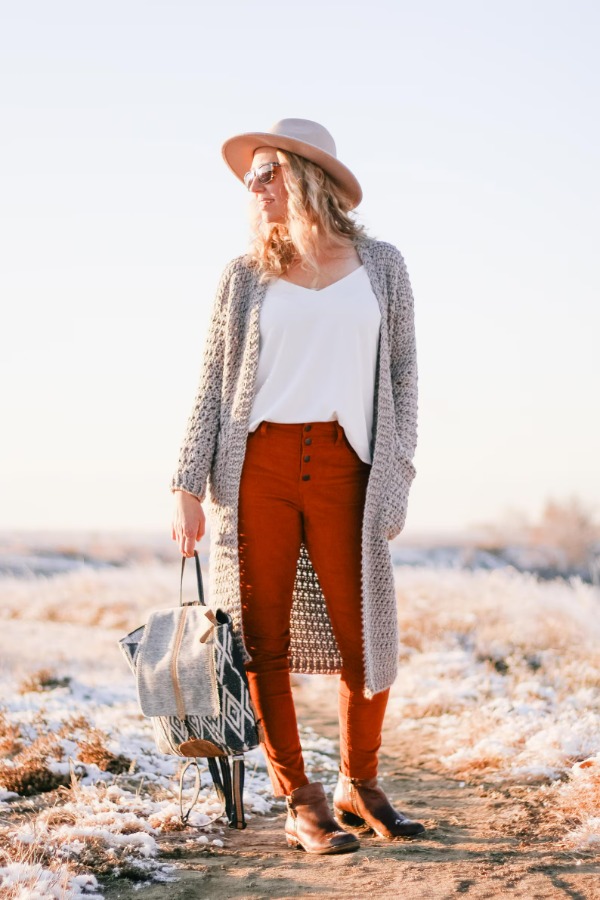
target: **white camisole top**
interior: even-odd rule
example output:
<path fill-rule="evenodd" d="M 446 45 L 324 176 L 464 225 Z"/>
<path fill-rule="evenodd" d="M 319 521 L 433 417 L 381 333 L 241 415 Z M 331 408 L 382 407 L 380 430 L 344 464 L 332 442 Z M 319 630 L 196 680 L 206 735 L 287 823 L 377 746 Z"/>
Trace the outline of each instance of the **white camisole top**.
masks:
<path fill-rule="evenodd" d="M 281 279 L 271 282 L 266 290 L 260 313 L 260 343 L 255 395 L 249 422 L 249 432 L 254 431 L 263 420 L 279 423 L 304 423 L 338 420 L 357 455 L 366 463 L 372 463 L 371 448 L 375 381 L 381 314 L 365 268 L 361 266 L 336 282 L 320 290 L 305 288 Z"/>

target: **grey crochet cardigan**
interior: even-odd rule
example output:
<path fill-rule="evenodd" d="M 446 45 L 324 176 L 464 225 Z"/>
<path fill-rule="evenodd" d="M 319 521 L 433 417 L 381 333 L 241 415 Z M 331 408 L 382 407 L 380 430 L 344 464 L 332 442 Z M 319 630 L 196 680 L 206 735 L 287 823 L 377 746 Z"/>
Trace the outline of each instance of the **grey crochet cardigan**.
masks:
<path fill-rule="evenodd" d="M 365 678 L 365 696 L 369 697 L 393 684 L 397 671 L 398 635 L 395 589 L 388 541 L 400 533 L 405 523 L 409 491 L 416 472 L 412 462 L 417 442 L 417 371 L 413 298 L 408 273 L 400 250 L 388 243 L 364 237 L 356 240 L 356 248 L 366 270 L 382 314 L 375 386 L 372 461 L 366 495 L 362 531 L 362 602 Z M 242 634 L 237 525 L 239 486 L 244 458 L 259 352 L 259 312 L 268 284 L 259 282 L 257 271 L 248 256 L 233 258 L 221 276 L 209 328 L 198 389 L 170 487 L 172 491 L 183 489 L 204 501 L 208 486 L 211 541 L 209 568 L 209 603 L 230 613 L 244 659 L 249 660 Z M 318 581 L 305 546 L 301 547 L 297 569 L 291 625 L 290 667 L 294 672 L 332 674 L 340 671 L 341 659 Z"/>

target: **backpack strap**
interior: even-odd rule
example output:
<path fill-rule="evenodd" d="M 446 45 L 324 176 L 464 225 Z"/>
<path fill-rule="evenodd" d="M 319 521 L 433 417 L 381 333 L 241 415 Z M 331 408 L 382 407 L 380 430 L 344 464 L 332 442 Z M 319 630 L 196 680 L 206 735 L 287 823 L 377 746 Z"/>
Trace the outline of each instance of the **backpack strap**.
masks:
<path fill-rule="evenodd" d="M 220 766 L 223 792 L 227 817 L 229 821 L 229 827 L 241 830 L 245 829 L 247 824 L 245 819 L 243 801 L 243 793 L 245 766 L 243 754 L 232 757 L 232 766 L 229 757 L 219 757 L 218 761 Z M 207 760 L 216 785 L 216 781 L 213 769 L 217 770 L 216 760 Z"/>
<path fill-rule="evenodd" d="M 231 790 L 227 780 L 222 775 L 224 772 L 223 760 L 227 765 L 227 758 L 223 757 L 219 758 L 220 768 L 216 758 L 210 758 L 206 759 L 216 792 L 223 806 L 224 815 L 230 820 L 231 812 Z"/>
<path fill-rule="evenodd" d="M 204 591 L 201 569 L 198 551 L 194 549 L 194 554 L 196 569 L 198 596 L 198 600 L 190 604 L 183 604 L 183 579 L 186 557 L 182 556 L 180 584 L 180 606 L 187 605 L 206 605 Z"/>
<path fill-rule="evenodd" d="M 247 827 L 244 813 L 243 796 L 245 765 L 243 755 L 233 756 L 232 796 L 233 794 L 233 815 L 230 821 L 230 827 L 242 830 Z"/>

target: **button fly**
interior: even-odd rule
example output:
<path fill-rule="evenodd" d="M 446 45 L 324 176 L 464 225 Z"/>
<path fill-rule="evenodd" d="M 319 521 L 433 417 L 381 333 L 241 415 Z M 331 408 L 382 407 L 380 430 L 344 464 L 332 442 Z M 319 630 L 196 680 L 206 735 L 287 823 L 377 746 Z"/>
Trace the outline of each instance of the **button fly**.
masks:
<path fill-rule="evenodd" d="M 306 437 L 304 442 L 307 446 L 308 445 L 312 444 L 312 438 L 308 437 L 307 439 Z"/>
<path fill-rule="evenodd" d="M 308 424 L 304 426 L 304 430 L 306 431 L 310 431 L 312 429 L 312 425 L 310 424 Z"/>
<path fill-rule="evenodd" d="M 309 474 L 305 474 L 302 476 L 302 480 L 305 481 L 306 481 L 310 480 L 310 476 Z"/>
<path fill-rule="evenodd" d="M 310 461 L 311 458 L 310 455 L 306 455 L 303 457 L 303 461 L 306 462 Z"/>

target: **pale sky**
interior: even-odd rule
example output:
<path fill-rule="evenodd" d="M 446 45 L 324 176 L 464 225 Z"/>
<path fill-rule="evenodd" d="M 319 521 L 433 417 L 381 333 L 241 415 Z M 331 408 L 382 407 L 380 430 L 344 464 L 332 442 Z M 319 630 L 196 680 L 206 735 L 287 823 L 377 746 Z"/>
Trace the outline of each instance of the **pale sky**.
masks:
<path fill-rule="evenodd" d="M 196 388 L 208 316 L 221 269 L 246 249 L 248 195 L 220 158 L 221 143 L 234 133 L 266 129 L 285 116 L 321 121 L 335 137 L 339 158 L 355 172 L 365 191 L 358 218 L 373 236 L 395 243 L 405 256 L 414 292 L 419 374 L 419 435 L 406 532 L 461 528 L 496 520 L 513 508 L 535 517 L 547 499 L 575 496 L 600 509 L 600 428 L 597 422 L 600 317 L 598 268 L 600 7 L 594 2 L 463 2 L 383 0 L 278 4 L 128 0 L 28 2 L 0 2 L 0 111 L 4 133 L 0 151 L 0 285 L 3 303 L 0 528 L 169 530 L 173 502 L 169 484 Z"/>

